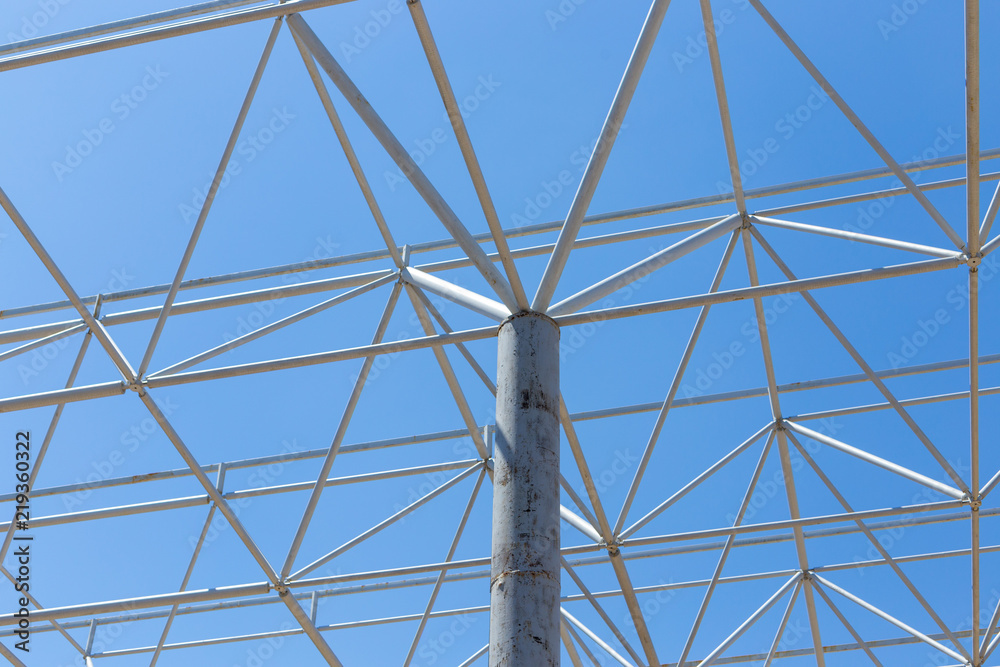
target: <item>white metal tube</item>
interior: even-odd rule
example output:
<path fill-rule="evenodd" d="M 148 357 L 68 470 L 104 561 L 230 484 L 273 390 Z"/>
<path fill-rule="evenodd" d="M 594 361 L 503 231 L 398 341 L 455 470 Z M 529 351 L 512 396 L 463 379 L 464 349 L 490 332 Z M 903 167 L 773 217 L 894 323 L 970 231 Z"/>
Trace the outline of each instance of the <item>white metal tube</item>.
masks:
<path fill-rule="evenodd" d="M 235 122 L 198 216 L 159 314 L 137 372 L 138 378 L 145 375 L 170 312 L 212 206 L 216 195 L 227 172 L 232 154 L 235 148 L 254 97 L 276 41 L 281 25 L 281 19 L 277 18 L 274 22 L 238 113 Z"/>
<path fill-rule="evenodd" d="M 352 0 L 289 0 L 256 8 L 241 9 L 213 16 L 177 22 L 163 26 L 154 26 L 105 37 L 100 36 L 64 46 L 35 51 L 0 59 L 0 72 L 46 63 L 194 33 L 271 18 L 277 18 L 293 12 L 300 12 L 347 2 Z"/>
<path fill-rule="evenodd" d="M 233 586 L 223 586 L 215 588 L 139 597 L 64 607 L 53 607 L 32 612 L 32 620 L 36 622 L 46 622 L 50 620 L 72 617 L 88 616 L 171 605 L 177 603 L 183 603 L 201 601 L 220 600 L 243 595 L 262 595 L 270 592 L 270 587 L 266 582 Z M 18 619 L 13 613 L 0 615 L 0 626 L 17 625 Z"/>
<path fill-rule="evenodd" d="M 324 482 L 329 474 L 334 463 L 374 361 L 375 355 L 367 355 L 365 359 L 343 412 L 338 426 L 307 502 L 281 569 L 280 576 L 283 581 L 287 579 L 313 516 L 324 488 Z M 397 303 L 401 285 L 396 282 L 384 308 L 372 339 L 374 345 L 378 345 L 384 336 Z"/>
<path fill-rule="evenodd" d="M 161 375 L 169 375 L 189 368 L 209 359 L 289 325 L 300 321 L 329 308 L 347 301 L 391 282 L 397 278 L 396 274 L 390 274 L 364 285 L 326 300 L 240 336 L 154 373 L 149 374 L 149 378 Z"/>
<path fill-rule="evenodd" d="M 770 667 L 780 645 L 786 627 L 800 590 L 802 583 L 801 578 L 797 583 L 789 598 L 788 604 L 787 604 L 770 649 L 764 660 L 763 667 Z"/>
<path fill-rule="evenodd" d="M 740 227 L 742 220 L 739 215 L 731 215 L 719 222 L 681 241 L 642 260 L 550 307 L 546 313 L 552 318 L 573 313 L 615 292 L 699 248 Z"/>
<path fill-rule="evenodd" d="M 561 615 L 583 632 L 603 650 L 617 662 L 624 667 L 635 667 L 635 665 L 616 652 L 613 648 L 598 635 L 577 619 L 564 608 L 560 608 Z M 518 663 L 507 663 L 510 664 L 520 664 Z"/>
<path fill-rule="evenodd" d="M 147 391 L 142 390 L 139 397 L 161 429 L 193 472 L 196 478 L 206 491 L 248 551 L 272 583 L 277 583 L 277 574 L 245 528 L 232 508 L 201 469 L 196 459 L 162 411 Z"/>
<path fill-rule="evenodd" d="M 567 560 L 561 557 L 562 568 L 570 577 L 586 599 L 590 602 L 595 611 L 601 618 L 636 663 L 641 664 L 642 659 L 629 643 L 622 633 L 608 615 L 595 597 Z M 564 603 L 568 596 L 563 596 Z"/>
<path fill-rule="evenodd" d="M 596 528 L 587 521 L 574 513 L 566 507 L 560 504 L 559 509 L 560 518 L 575 528 L 598 545 L 603 539 L 597 531 Z"/>
<path fill-rule="evenodd" d="M 779 38 L 844 114 L 856 129 L 876 152 L 945 233 L 959 249 L 965 249 L 965 243 L 929 200 L 908 174 L 882 145 L 838 93 L 781 26 L 765 8 L 759 0 L 748 0 Z"/>
<path fill-rule="evenodd" d="M 963 656 L 899 620 L 871 604 L 856 596 L 819 575 L 814 573 L 812 577 L 825 587 L 837 593 L 858 605 L 924 642 L 936 649 L 957 660 L 963 665 L 968 664 Z"/>
<path fill-rule="evenodd" d="M 6 351 L 0 353 L 0 362 L 57 341 L 82 331 L 87 330 L 86 324 L 80 323 L 47 336 Z"/>
<path fill-rule="evenodd" d="M 711 308 L 704 305 L 699 314 L 677 366 L 666 396 L 659 411 L 649 438 L 640 459 L 612 533 L 618 535 L 623 528 L 641 481 L 647 468 L 667 417 L 674 404 L 681 382 Z M 739 232 L 734 232 L 721 260 L 709 289 L 709 293 L 716 292 L 719 288 L 739 236 Z"/>
<path fill-rule="evenodd" d="M 944 633 L 952 642 L 960 653 L 966 654 L 965 649 L 938 614 L 930 605 L 905 573 L 864 522 L 859 521 L 855 523 L 882 558 Z M 803 458 L 809 465 L 827 488 L 838 501 L 846 512 L 851 512 L 855 510 L 848 502 L 804 447 L 798 442 L 793 433 L 788 432 L 787 435 Z M 823 595 L 822 590 L 818 586 L 816 591 Z"/>
<path fill-rule="evenodd" d="M 770 422 L 705 470 L 700 474 L 632 525 L 617 535 L 621 539 L 625 539 L 644 526 L 730 462 L 774 428 L 774 423 Z"/>
<path fill-rule="evenodd" d="M 559 473 L 559 329 L 550 318 L 536 313 L 524 313 L 512 316 L 501 325 L 498 336 L 498 356 L 493 499 L 489 664 L 493 667 L 516 665 L 527 667 L 557 667 L 559 663 L 560 536 Z"/>
<path fill-rule="evenodd" d="M 296 581 L 337 556 L 345 552 L 401 519 L 448 490 L 481 468 L 482 463 L 478 462 L 476 464 L 468 468 L 386 519 L 353 538 L 340 546 L 292 574 L 288 577 L 288 581 Z"/>
<path fill-rule="evenodd" d="M 741 216 L 747 213 L 738 156 L 734 136 L 732 123 L 725 86 L 717 35 L 710 0 L 700 0 L 700 5 L 705 37 L 708 49 L 718 107 L 722 126 L 723 134 L 734 197 L 738 212 Z"/>
<path fill-rule="evenodd" d="M 433 353 L 468 431 L 470 437 L 479 454 L 485 462 L 490 456 L 480 429 L 470 407 L 457 377 L 444 349 L 440 347 L 433 347 Z M 407 293 L 419 322 L 425 334 L 430 335 L 437 333 L 424 306 L 415 295 L 415 289 L 408 286 Z"/>
<path fill-rule="evenodd" d="M 791 421 L 783 420 L 782 425 L 815 441 L 823 444 L 871 464 L 927 487 L 957 500 L 962 500 L 968 497 L 963 491 L 911 470 L 905 467 L 877 456 L 866 451 L 852 446 Z"/>
<path fill-rule="evenodd" d="M 789 230 L 800 231 L 847 240 L 924 254 L 937 257 L 952 258 L 958 258 L 963 254 L 959 251 L 938 248 L 930 246 L 843 230 L 776 219 L 768 217 L 753 215 L 750 219 L 756 223 Z"/>
<path fill-rule="evenodd" d="M 389 252 L 377 250 L 187 280 L 182 283 L 181 290 L 233 283 L 389 258 Z M 714 195 L 705 197 L 586 216 L 582 225 L 596 225 L 713 205 L 732 201 L 732 196 Z M 865 181 L 890 175 L 892 171 L 885 167 L 771 186 L 746 191 L 746 198 L 760 198 L 829 186 Z M 722 218 L 716 217 L 705 220 L 656 226 L 627 232 L 575 240 L 574 247 L 590 247 L 632 238 L 642 238 L 702 228 Z M 801 205 L 762 210 L 762 214 L 817 208 L 845 203 L 909 193 L 904 187 L 843 198 L 828 199 Z M 65 300 L 21 307 L 6 308 L 0 311 L 0 320 L 7 318 L 71 308 L 73 303 Z M 131 299 L 166 293 L 171 285 L 162 284 L 111 292 L 102 295 L 107 302 Z M 963 164 L 966 156 L 962 154 L 902 164 L 909 173 Z M 502 230 L 507 238 L 525 237 L 559 230 L 563 224 L 560 220 Z M 453 239 L 411 244 L 412 255 L 457 247 Z M 423 270 L 429 272 L 472 265 L 470 261 L 460 259 L 419 266 Z M 510 251 L 514 257 L 534 256 L 551 252 L 554 243 Z M 964 185 L 965 178 L 923 184 L 923 190 Z M 981 152 L 982 161 L 1000 158 L 1000 148 Z M 480 244 L 492 242 L 491 234 L 474 234 L 473 239 Z M 1000 179 L 1000 174 L 982 175 L 982 182 Z M 352 284 L 359 285 L 377 277 L 376 272 L 367 280 L 360 277 Z M 990 211 L 995 215 L 1000 202 L 995 196 Z M 97 297 L 88 295 L 81 300 L 88 305 Z M 499 255 L 490 255 L 491 261 L 500 261 Z M 988 233 L 987 229 L 980 234 L 985 239 Z"/>
<path fill-rule="evenodd" d="M 333 56 L 299 14 L 292 14 L 287 19 L 290 27 L 305 44 L 318 63 L 352 106 L 385 150 L 401 169 L 411 183 L 504 303 L 512 312 L 518 309 L 509 285 L 454 212 L 399 141 L 392 133 Z"/>
<path fill-rule="evenodd" d="M 570 208 L 531 305 L 532 311 L 541 312 L 547 311 L 571 250 L 608 159 L 669 5 L 670 0 L 653 0 L 603 126 L 571 204 Z"/>
<path fill-rule="evenodd" d="M 504 304 L 490 299 L 470 290 L 414 268 L 410 267 L 404 267 L 401 272 L 402 277 L 406 282 L 441 296 L 455 303 L 499 322 L 509 317 L 512 313 Z"/>
<path fill-rule="evenodd" d="M 797 573 L 781 587 L 759 608 L 748 618 L 724 641 L 698 664 L 698 667 L 708 667 L 727 649 L 786 593 L 792 588 L 797 585 L 802 577 L 801 573 Z"/>
<path fill-rule="evenodd" d="M 872 662 L 877 667 L 883 667 L 881 663 L 872 652 L 869 644 L 865 642 L 839 609 L 820 586 L 816 586 L 815 590 L 828 606 L 841 623 L 848 631 L 852 636 L 857 644 L 861 647 Z"/>
<path fill-rule="evenodd" d="M 980 10 L 980 0 L 966 0 L 964 13 L 965 63 L 965 114 L 966 172 L 967 235 L 968 254 L 972 257 L 979 252 L 981 240 L 979 236 L 980 198 Z M 973 659 L 978 661 L 978 622 L 979 612 L 977 607 L 974 613 L 974 623 L 972 641 L 974 649 Z M 978 598 L 978 592 L 974 596 Z"/>
<path fill-rule="evenodd" d="M 420 0 L 408 0 L 407 5 L 440 94 L 486 219 L 491 235 L 514 295 L 518 310 L 529 311 L 529 303 L 515 265 L 484 176 L 465 124 L 461 110 L 445 71 L 443 63 Z"/>
<path fill-rule="evenodd" d="M 979 235 L 981 243 L 985 243 L 988 239 L 991 227 L 1000 209 L 1000 182 L 998 184 L 980 228 Z"/>
<path fill-rule="evenodd" d="M 840 285 L 854 284 L 893 277 L 899 277 L 953 268 L 959 265 L 956 259 L 942 258 L 880 268 L 850 272 L 814 278 L 810 278 L 723 291 L 710 294 L 677 298 L 654 302 L 608 308 L 562 316 L 555 319 L 562 327 L 634 316 L 657 312 L 666 312 L 694 307 L 782 294 L 794 293 Z"/>
<path fill-rule="evenodd" d="M 121 31 L 143 27 L 158 23 L 162 23 L 227 9 L 253 4 L 259 4 L 262 0 L 216 0 L 180 8 L 157 12 L 131 18 L 114 21 L 79 29 L 14 42 L 0 49 L 0 57 L 29 50 L 41 49 L 72 41 L 83 40 Z"/>
<path fill-rule="evenodd" d="M 135 378 L 135 373 L 122 353 L 101 324 L 93 315 L 77 294 L 67 279 L 2 188 L 0 188 L 0 208 L 4 209 L 14 224 L 77 311 L 109 356 L 125 380 L 131 383 Z"/>
<path fill-rule="evenodd" d="M 336 667 L 342 667 L 342 664 L 308 615 L 297 600 L 286 590 L 279 591 L 279 597 L 289 609 L 293 616 L 305 633 L 313 642 L 327 664 Z"/>

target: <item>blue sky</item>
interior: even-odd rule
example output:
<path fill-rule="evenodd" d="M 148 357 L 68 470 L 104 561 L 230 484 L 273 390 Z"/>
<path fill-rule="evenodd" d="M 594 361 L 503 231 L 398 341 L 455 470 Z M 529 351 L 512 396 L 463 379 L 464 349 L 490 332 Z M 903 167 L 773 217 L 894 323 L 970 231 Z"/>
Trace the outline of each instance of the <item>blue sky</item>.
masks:
<path fill-rule="evenodd" d="M 0 73 L 5 123 L 0 123 L 0 183 L 81 296 L 170 282 L 273 22 L 269 20 Z M 649 5 L 568 0 L 493 5 L 436 0 L 425 7 L 504 228 L 564 218 Z M 201 277 L 380 249 L 383 243 L 286 28 L 282 29 L 186 276 Z M 963 20 L 959 5 L 941 0 L 825 3 L 772 0 L 767 6 L 898 162 L 964 153 Z M 729 170 L 697 1 L 673 0 L 589 211 L 603 213 L 715 194 L 729 189 Z M 751 189 L 881 166 L 879 158 L 744 0 L 716 0 L 713 6 L 744 187 Z M 408 13 L 396 0 L 359 1 L 306 13 L 307 20 L 470 230 L 488 230 Z M 361 362 L 351 361 L 152 391 L 199 461 L 206 464 L 325 447 L 335 432 Z M 47 607 L 175 591 L 208 510 L 200 507 L 37 529 L 36 596 Z M 818 302 L 875 370 L 968 356 L 967 270 L 957 269 L 817 291 Z M 698 312 L 686 310 L 563 330 L 562 389 L 571 413 L 663 400 Z M 68 405 L 35 488 L 181 468 L 184 462 L 132 395 Z M 627 526 L 771 420 L 766 397 L 672 410 Z M 430 350 L 380 358 L 347 431 L 347 444 L 464 428 Z M 752 302 L 713 307 L 678 396 L 684 398 L 766 386 Z M 424 508 L 317 572 L 343 573 L 441 561 L 477 478 L 475 473 Z M 387 285 L 199 366 L 209 368 L 368 344 L 390 293 Z M 381 520 L 445 478 L 419 476 L 327 489 L 297 563 L 299 568 Z M 860 372 L 801 296 L 764 299 L 778 384 Z M 398 244 L 445 239 L 445 230 L 333 86 L 334 101 Z M 170 318 L 150 368 L 155 371 L 329 297 L 323 293 Z M 577 423 L 578 432 L 611 520 L 616 519 L 656 415 L 647 413 Z M 812 210 L 777 217 L 948 248 L 951 243 L 913 198 L 900 197 Z M 763 234 L 800 278 L 923 260 L 911 253 L 764 227 Z M 167 0 L 98 5 L 72 0 L 13 0 L 0 16 L 0 43 L 169 8 Z M 730 525 L 764 441 L 636 534 L 641 537 Z M 944 474 L 897 414 L 882 410 L 823 422 L 828 434 L 942 480 Z M 857 510 L 944 499 L 910 482 L 802 441 Z M 0 216 L 0 309 L 61 300 L 63 295 L 7 217 Z M 618 306 L 706 292 L 727 242 L 721 238 L 610 298 Z M 573 251 L 554 298 L 556 302 L 681 239 L 677 235 Z M 0 364 L 3 397 L 62 388 L 82 339 L 80 335 Z M 37 516 L 202 494 L 196 480 L 186 478 L 32 500 Z M 276 647 L 261 640 L 165 653 L 158 664 L 249 665 L 271 646 L 266 664 L 317 664 L 312 643 L 298 635 Z M 400 665 L 417 625 L 403 622 L 326 634 L 345 665 Z M 299 492 L 254 498 L 240 514 L 267 558 L 281 564 L 307 496 Z M 457 665 L 488 641 L 485 613 L 432 620 L 414 664 Z M 281 604 L 178 617 L 168 641 L 272 630 L 293 619 Z M 328 598 L 320 609 L 321 625 L 422 612 L 430 588 L 421 587 Z M 705 655 L 781 584 L 778 577 L 720 589 L 691 656 Z M 340 456 L 334 477 L 476 457 L 466 439 Z M 676 661 L 700 598 L 701 588 L 642 595 L 661 660 Z M 207 543 L 188 588 L 259 582 L 265 577 L 225 525 Z M 946 567 L 915 563 L 906 569 L 947 623 L 959 628 L 969 614 L 967 560 L 951 559 Z M 968 400 L 914 407 L 911 414 L 961 475 L 969 476 Z M 936 627 L 885 567 L 831 573 L 828 578 L 930 631 Z M 717 556 L 705 552 L 629 562 L 636 587 L 710 577 Z M 866 383 L 782 395 L 787 416 L 883 401 L 874 387 Z M 893 556 L 968 546 L 967 521 L 889 532 Z M 225 490 L 315 480 L 320 459 L 229 472 Z M 794 546 L 785 542 L 735 550 L 724 575 L 796 568 Z M 997 45 L 983 40 L 982 150 L 998 147 Z M 384 260 L 183 293 L 181 300 L 389 268 Z M 581 238 L 731 213 L 728 204 L 585 227 Z M 489 555 L 490 485 L 486 480 L 455 558 Z M 960 370 L 891 381 L 899 398 L 968 390 L 967 372 Z M 753 201 L 750 211 L 896 186 L 885 178 Z M 981 352 L 995 352 L 997 265 L 988 258 L 981 270 Z M 871 544 L 855 534 L 809 542 L 810 554 L 823 564 L 865 559 Z M 802 458 L 795 459 L 804 516 L 842 511 Z M 448 351 L 478 423 L 493 423 L 493 397 L 454 350 Z M 107 650 L 156 644 L 162 620 L 108 627 Z M 75 652 L 59 634 L 38 632 L 29 665 L 72 665 Z M 487 579 L 445 585 L 437 609 L 488 605 Z M 766 652 L 784 607 L 783 601 L 732 648 L 733 653 Z M 137 365 L 152 331 L 152 320 L 110 329 L 126 357 Z M 53 407 L 0 415 L 4 435 L 27 428 L 40 443 Z M 965 189 L 931 191 L 929 199 L 964 237 Z M 867 640 L 898 636 L 897 630 L 839 598 L 838 605 Z M 107 356 L 92 341 L 76 384 L 119 379 Z M 994 396 L 982 401 L 983 481 L 1000 467 L 992 442 Z M 387 340 L 423 335 L 404 296 L 389 322 Z M 783 490 L 762 496 L 752 522 L 787 519 Z M 455 330 L 487 326 L 488 319 L 434 298 Z M 618 587 L 610 566 L 593 564 L 580 572 L 594 591 Z M 74 319 L 65 311 L 4 319 L 3 330 Z M 741 244 L 723 279 L 722 290 L 749 285 Z M 517 260 L 530 297 L 545 267 L 545 255 Z M 488 287 L 472 268 L 438 274 L 484 295 Z M 823 604 L 819 603 L 827 643 L 853 641 Z M 490 376 L 496 367 L 495 340 L 468 344 Z M 621 598 L 607 598 L 606 609 L 638 648 Z M 924 664 L 926 647 L 884 653 L 895 664 Z M 762 284 L 784 279 L 759 246 L 755 250 Z M 105 314 L 163 303 L 158 296 L 106 304 Z M 918 184 L 964 176 L 963 166 L 915 174 Z M 999 586 L 991 554 L 983 556 L 983 599 Z M 585 601 L 566 607 L 595 630 L 602 623 Z M 580 476 L 564 446 L 564 475 L 582 495 Z M 513 249 L 552 242 L 556 234 L 511 239 Z M 414 255 L 417 263 L 456 258 L 457 249 Z M 1000 6 L 983 2 L 982 26 L 997 25 Z M 101 659 L 109 665 L 149 664 L 141 655 Z M 564 545 L 584 544 L 582 536 L 563 524 Z M 772 450 L 759 489 L 779 471 Z M 987 181 L 980 190 L 984 214 L 996 184 Z M 982 386 L 997 385 L 993 366 L 982 367 Z M 811 645 L 806 636 L 785 635 L 791 648 Z M 790 627 L 806 620 L 800 598 Z M 854 664 L 852 655 L 830 657 L 830 665 Z M 564 594 L 578 592 L 564 575 Z M 985 521 L 983 544 L 994 543 Z"/>

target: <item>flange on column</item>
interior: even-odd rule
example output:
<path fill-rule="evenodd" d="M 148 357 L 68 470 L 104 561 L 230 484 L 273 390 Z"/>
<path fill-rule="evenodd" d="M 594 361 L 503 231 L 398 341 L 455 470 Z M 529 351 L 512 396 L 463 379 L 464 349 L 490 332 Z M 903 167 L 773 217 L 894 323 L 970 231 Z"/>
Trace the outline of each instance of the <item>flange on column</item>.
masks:
<path fill-rule="evenodd" d="M 494 458 L 490 636 L 489 663 L 491 667 L 557 667 L 560 659 L 559 458 L 559 327 L 552 319 L 542 314 L 523 312 L 506 319 L 499 328 L 495 447 Z"/>

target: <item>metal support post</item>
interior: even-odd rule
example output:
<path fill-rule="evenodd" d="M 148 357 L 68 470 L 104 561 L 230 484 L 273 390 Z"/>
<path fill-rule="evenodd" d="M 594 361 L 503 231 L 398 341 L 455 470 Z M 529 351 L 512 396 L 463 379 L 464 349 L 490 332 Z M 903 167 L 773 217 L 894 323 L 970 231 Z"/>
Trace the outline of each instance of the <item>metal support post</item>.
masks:
<path fill-rule="evenodd" d="M 506 320 L 499 328 L 494 478 L 489 665 L 493 667 L 557 667 L 560 656 L 559 452 L 559 328 L 553 320 L 541 314 L 522 312 Z"/>

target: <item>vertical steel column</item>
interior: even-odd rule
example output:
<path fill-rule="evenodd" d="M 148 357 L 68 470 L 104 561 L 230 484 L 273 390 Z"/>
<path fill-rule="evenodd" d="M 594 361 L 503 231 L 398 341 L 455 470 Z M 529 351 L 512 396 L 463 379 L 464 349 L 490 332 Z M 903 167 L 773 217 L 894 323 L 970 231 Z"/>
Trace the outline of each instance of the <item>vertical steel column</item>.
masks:
<path fill-rule="evenodd" d="M 490 638 L 489 663 L 491 667 L 557 667 L 560 661 L 559 455 L 559 327 L 551 318 L 537 313 L 521 312 L 505 320 L 499 328 L 492 545 Z"/>

